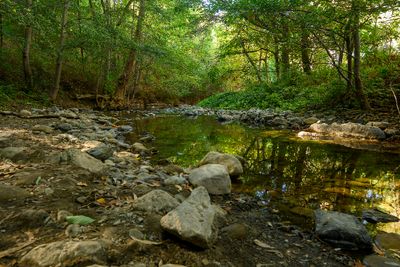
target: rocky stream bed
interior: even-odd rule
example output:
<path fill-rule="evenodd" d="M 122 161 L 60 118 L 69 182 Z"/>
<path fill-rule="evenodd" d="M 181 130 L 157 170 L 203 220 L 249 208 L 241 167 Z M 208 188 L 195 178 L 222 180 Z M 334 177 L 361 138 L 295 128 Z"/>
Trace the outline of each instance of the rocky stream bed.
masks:
<path fill-rule="evenodd" d="M 155 164 L 149 160 L 158 149 L 152 147 L 153 135 L 145 133 L 132 143 L 126 142 L 125 135 L 134 130 L 132 126 L 121 123 L 117 113 L 109 115 L 88 110 L 50 108 L 46 110 L 25 110 L 17 112 L 1 112 L 0 135 L 0 266 L 229 266 L 381 266 L 399 266 L 399 234 L 381 233 L 372 239 L 358 218 L 347 214 L 316 210 L 316 231 L 304 230 L 282 219 L 278 211 L 261 203 L 251 195 L 231 191 L 231 178 L 243 173 L 241 157 L 211 152 L 193 169 L 186 169 L 163 160 Z M 362 139 L 368 142 L 394 144 L 399 132 L 392 121 L 385 124 L 354 124 L 343 127 L 326 119 L 265 111 L 236 112 L 226 111 L 215 112 L 196 108 L 184 108 L 179 110 L 168 110 L 140 113 L 136 116 L 153 116 L 159 113 L 181 113 L 189 116 L 216 115 L 218 120 L 226 122 L 236 120 L 253 125 L 295 129 L 330 136 Z M 366 218 L 379 221 L 399 219 L 374 211 L 366 211 Z"/>

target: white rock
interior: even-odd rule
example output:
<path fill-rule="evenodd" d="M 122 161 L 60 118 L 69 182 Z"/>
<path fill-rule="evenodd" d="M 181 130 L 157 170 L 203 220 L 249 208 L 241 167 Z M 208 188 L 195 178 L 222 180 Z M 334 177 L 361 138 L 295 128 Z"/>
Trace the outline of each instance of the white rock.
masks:
<path fill-rule="evenodd" d="M 220 164 L 226 166 L 226 167 L 230 176 L 237 176 L 243 173 L 243 168 L 241 162 L 233 155 L 216 152 L 212 151 L 212 152 L 207 153 L 207 155 L 203 158 L 199 164 L 199 166 L 205 165 L 208 164 Z"/>
<path fill-rule="evenodd" d="M 80 167 L 89 171 L 93 173 L 99 174 L 103 172 L 105 170 L 106 166 L 106 165 L 99 160 L 93 157 L 86 153 L 81 151 L 78 149 L 68 149 L 61 154 L 61 158 L 60 161 L 63 162 L 63 161 L 71 163 L 76 166 Z"/>
<path fill-rule="evenodd" d="M 136 199 L 133 204 L 133 208 L 139 210 L 153 212 L 166 212 L 170 211 L 178 206 L 179 204 L 178 200 L 176 199 L 168 193 L 162 190 L 154 190 Z"/>
<path fill-rule="evenodd" d="M 221 194 L 229 194 L 231 191 L 231 181 L 227 170 L 224 165 L 216 164 L 207 164 L 192 170 L 189 176 L 189 181 L 194 185 L 199 186 L 203 186 L 207 189 L 210 194 L 220 195 Z"/>
<path fill-rule="evenodd" d="M 19 266 L 28 267 L 41 267 L 64 266 L 75 266 L 84 263 L 86 264 L 91 263 L 104 264 L 107 259 L 107 255 L 106 251 L 108 247 L 105 242 L 101 241 L 59 241 L 40 245 L 34 248 L 23 257 L 22 258 Z"/>
<path fill-rule="evenodd" d="M 188 198 L 176 208 L 163 217 L 162 217 L 160 222 L 163 229 L 177 236 L 182 239 L 202 248 L 207 248 L 215 241 L 217 234 L 216 229 L 214 226 L 215 210 L 211 204 L 209 195 L 204 187 L 199 187 L 194 190 Z"/>

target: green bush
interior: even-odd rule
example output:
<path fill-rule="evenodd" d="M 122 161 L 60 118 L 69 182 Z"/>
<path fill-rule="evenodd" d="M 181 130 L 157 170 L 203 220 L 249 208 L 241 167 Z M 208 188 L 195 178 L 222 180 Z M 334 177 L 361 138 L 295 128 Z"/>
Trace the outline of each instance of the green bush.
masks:
<path fill-rule="evenodd" d="M 270 108 L 278 110 L 289 110 L 298 111 L 311 108 L 316 109 L 324 107 L 337 105 L 340 100 L 342 104 L 346 94 L 346 87 L 344 83 L 332 75 L 332 71 L 323 70 L 312 75 L 297 75 L 289 81 L 283 81 L 271 84 L 254 85 L 250 85 L 245 90 L 234 92 L 226 92 L 217 94 L 209 97 L 199 102 L 198 105 L 205 107 L 231 109 L 245 109 L 256 108 L 265 109 Z"/>

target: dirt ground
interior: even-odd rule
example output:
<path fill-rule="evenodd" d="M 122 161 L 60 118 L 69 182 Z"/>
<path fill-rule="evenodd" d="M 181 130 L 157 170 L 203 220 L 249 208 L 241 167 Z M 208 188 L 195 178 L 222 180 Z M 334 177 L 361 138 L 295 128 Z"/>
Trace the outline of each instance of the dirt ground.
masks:
<path fill-rule="evenodd" d="M 69 239 L 78 240 L 105 239 L 112 242 L 112 249 L 107 252 L 107 266 L 135 266 L 134 263 L 142 263 L 146 266 L 160 266 L 167 263 L 189 266 L 352 266 L 360 266 L 356 255 L 333 248 L 317 239 L 311 231 L 306 231 L 281 219 L 279 212 L 261 204 L 250 195 L 234 193 L 224 196 L 213 196 L 212 202 L 219 205 L 226 213 L 225 217 L 218 222 L 219 234 L 216 243 L 209 249 L 200 249 L 193 246 L 165 233 L 161 229 L 159 221 L 163 214 L 148 213 L 132 210 L 130 205 L 134 199 L 154 189 L 161 189 L 171 193 L 189 196 L 191 187 L 187 186 L 166 186 L 156 181 L 146 184 L 131 182 L 117 183 L 105 175 L 92 173 L 69 164 L 59 164 L 53 160 L 63 150 L 70 147 L 83 148 L 82 142 L 59 139 L 61 132 L 57 130 L 48 134 L 31 132 L 34 125 L 49 125 L 59 122 L 59 118 L 40 118 L 34 119 L 0 115 L 0 148 L 9 147 L 28 147 L 27 152 L 15 160 L 5 159 L 0 160 L 0 184 L 22 189 L 27 195 L 17 192 L 12 201 L 0 201 L 0 266 L 18 266 L 22 256 L 38 245 L 55 241 Z M 62 209 L 74 214 L 85 215 L 95 219 L 94 223 L 81 227 L 81 231 L 76 237 L 68 237 L 66 232 L 67 224 L 58 218 Z M 145 239 L 155 243 L 150 244 L 133 242 L 131 229 L 139 229 Z M 147 159 L 140 159 L 136 163 L 138 168 L 145 163 Z M 76 266 L 90 266 L 83 263 Z M 152 166 L 157 169 L 162 167 Z"/>

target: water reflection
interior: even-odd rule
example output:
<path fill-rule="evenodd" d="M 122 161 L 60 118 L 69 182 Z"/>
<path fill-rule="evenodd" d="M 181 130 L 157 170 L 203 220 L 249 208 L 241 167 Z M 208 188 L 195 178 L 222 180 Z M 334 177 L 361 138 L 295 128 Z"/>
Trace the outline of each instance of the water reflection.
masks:
<path fill-rule="evenodd" d="M 322 208 L 346 212 L 360 215 L 363 208 L 379 208 L 395 216 L 400 217 L 400 176 L 399 172 L 400 158 L 397 154 L 383 153 L 351 149 L 337 145 L 308 142 L 295 139 L 291 133 L 275 131 L 266 131 L 246 128 L 237 124 L 223 125 L 216 122 L 213 118 L 201 117 L 194 119 L 178 117 L 166 117 L 135 121 L 137 133 L 148 131 L 157 137 L 154 146 L 160 150 L 158 158 L 168 158 L 174 162 L 184 166 L 195 165 L 207 152 L 212 150 L 239 155 L 245 158 L 248 164 L 245 173 L 234 186 L 235 190 L 254 193 L 264 203 L 270 205 L 284 213 L 285 211 L 305 217 L 312 215 L 312 209 Z M 393 224 L 391 231 L 400 232 L 398 224 Z"/>

